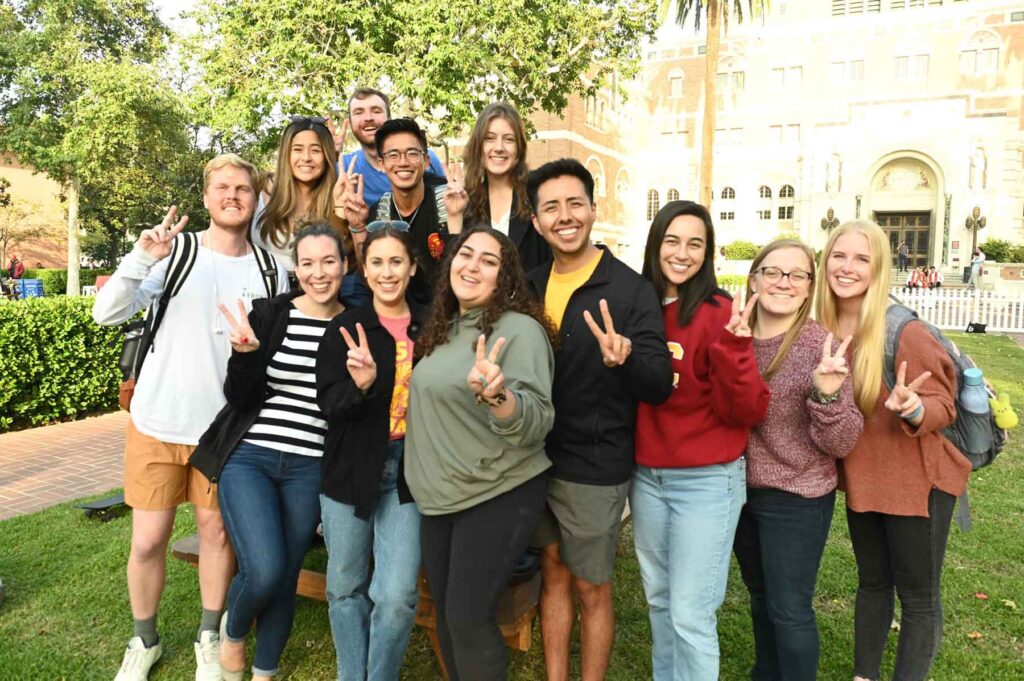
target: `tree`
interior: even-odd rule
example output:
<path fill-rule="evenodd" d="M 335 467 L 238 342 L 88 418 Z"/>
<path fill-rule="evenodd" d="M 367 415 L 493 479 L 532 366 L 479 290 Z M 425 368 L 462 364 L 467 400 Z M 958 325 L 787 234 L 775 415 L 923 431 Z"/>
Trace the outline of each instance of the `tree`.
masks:
<path fill-rule="evenodd" d="M 446 0 L 400 0 L 372 3 L 359 0 L 206 0 L 195 16 L 199 29 L 191 45 L 202 84 L 193 91 L 207 114 L 205 121 L 220 135 L 251 135 L 264 141 L 271 137 L 266 125 L 277 131 L 285 114 L 344 110 L 349 92 L 358 85 L 384 86 L 404 110 L 437 124 L 445 137 L 457 134 L 486 104 L 499 99 L 515 104 L 525 115 L 539 108 L 561 113 L 571 93 L 593 94 L 614 71 L 627 77 L 636 71 L 642 39 L 653 35 L 657 20 L 657 0 Z"/>
<path fill-rule="evenodd" d="M 155 167 L 184 140 L 180 105 L 153 64 L 164 53 L 167 33 L 147 0 L 36 0 L 0 5 L 0 28 L 4 37 L 0 47 L 0 150 L 7 150 L 61 184 L 67 199 L 68 261 L 68 294 L 79 293 L 79 202 L 84 189 L 103 182 L 106 173 L 121 167 Z"/>
<path fill-rule="evenodd" d="M 11 184 L 12 183 L 4 177 L 0 176 L 0 209 L 11 205 L 12 198 L 9 191 Z"/>
<path fill-rule="evenodd" d="M 721 34 L 728 29 L 729 17 L 733 13 L 741 23 L 744 19 L 744 6 L 749 17 L 756 13 L 762 16 L 769 5 L 769 0 L 663 0 L 661 7 L 665 14 L 673 1 L 676 5 L 675 22 L 683 28 L 689 16 L 693 16 L 695 30 L 699 31 L 702 16 L 706 18 L 707 30 L 706 61 L 704 87 L 704 114 L 702 124 L 702 137 L 699 198 L 701 204 L 710 207 L 713 197 L 713 152 L 717 106 L 716 82 L 718 68 Z"/>

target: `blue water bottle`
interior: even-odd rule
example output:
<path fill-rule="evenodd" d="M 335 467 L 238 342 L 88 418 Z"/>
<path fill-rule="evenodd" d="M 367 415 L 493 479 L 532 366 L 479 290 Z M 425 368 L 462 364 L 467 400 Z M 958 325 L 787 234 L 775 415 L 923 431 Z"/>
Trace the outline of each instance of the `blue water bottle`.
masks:
<path fill-rule="evenodd" d="M 959 399 L 962 409 L 979 418 L 970 419 L 973 426 L 966 429 L 966 446 L 970 453 L 981 454 L 986 453 L 991 445 L 991 429 L 989 423 L 989 417 L 991 409 L 988 399 L 989 395 L 985 387 L 982 371 L 976 367 L 964 370 L 964 385 L 960 392 Z"/>

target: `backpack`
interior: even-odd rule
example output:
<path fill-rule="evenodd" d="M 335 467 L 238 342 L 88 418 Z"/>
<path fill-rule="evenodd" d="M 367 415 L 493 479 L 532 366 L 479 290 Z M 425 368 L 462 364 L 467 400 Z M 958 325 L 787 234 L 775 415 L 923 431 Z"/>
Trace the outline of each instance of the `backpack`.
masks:
<path fill-rule="evenodd" d="M 182 232 L 174 240 L 165 277 L 163 291 L 158 301 L 150 306 L 143 319 L 133 321 L 126 326 L 123 335 L 122 350 L 118 362 L 123 378 L 119 391 L 119 404 L 125 411 L 129 411 L 135 385 L 146 357 L 153 349 L 153 339 L 162 322 L 169 302 L 179 291 L 195 263 L 199 245 L 199 235 L 193 232 Z M 276 297 L 278 288 L 278 274 L 275 258 L 264 248 L 250 242 L 259 268 L 268 298 Z"/>
<path fill-rule="evenodd" d="M 447 232 L 448 216 L 447 209 L 444 200 L 446 185 L 442 184 L 434 187 L 433 189 L 439 224 L 439 229 L 443 232 Z M 377 206 L 376 220 L 383 221 L 392 221 L 390 213 L 392 198 L 392 192 L 387 191 L 382 194 Z"/>
<path fill-rule="evenodd" d="M 1007 432 L 997 427 L 993 411 L 983 415 L 973 414 L 962 407 L 959 396 L 964 386 L 964 371 L 977 366 L 970 356 L 964 353 L 937 328 L 924 320 L 920 320 L 916 312 L 901 304 L 893 304 L 887 309 L 886 320 L 884 378 L 887 388 L 891 390 L 896 382 L 895 357 L 904 327 L 911 321 L 920 321 L 943 348 L 956 368 L 956 419 L 941 432 L 961 453 L 971 463 L 972 471 L 990 465 L 1005 446 Z M 990 444 L 985 452 L 970 452 L 967 446 L 969 436 L 980 434 Z M 990 397 L 996 397 L 990 389 Z"/>

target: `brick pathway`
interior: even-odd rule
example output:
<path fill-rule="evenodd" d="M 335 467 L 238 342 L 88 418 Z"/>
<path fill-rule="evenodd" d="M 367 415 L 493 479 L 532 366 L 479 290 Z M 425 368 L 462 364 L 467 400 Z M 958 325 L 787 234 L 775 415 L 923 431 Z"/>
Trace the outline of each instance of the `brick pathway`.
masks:
<path fill-rule="evenodd" d="M 0 435 L 0 520 L 37 511 L 62 502 L 107 491 L 123 486 L 123 453 L 124 435 L 128 414 L 123 411 L 96 417 Z"/>

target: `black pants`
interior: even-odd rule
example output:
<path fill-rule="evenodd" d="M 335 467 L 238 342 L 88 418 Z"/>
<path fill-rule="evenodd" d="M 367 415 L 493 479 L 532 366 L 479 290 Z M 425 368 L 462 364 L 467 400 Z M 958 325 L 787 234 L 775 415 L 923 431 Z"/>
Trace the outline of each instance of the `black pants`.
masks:
<path fill-rule="evenodd" d="M 872 512 L 860 513 L 847 509 L 848 525 L 858 568 L 858 586 L 855 611 L 854 674 L 877 680 L 894 610 L 894 587 L 901 604 L 901 625 L 892 681 L 922 681 L 926 679 L 942 638 L 943 622 L 940 592 L 942 567 L 955 500 L 952 495 L 933 488 L 929 498 L 929 517 L 898 516 Z"/>
<path fill-rule="evenodd" d="M 547 477 L 543 474 L 499 496 L 466 510 L 450 514 L 421 517 L 421 538 L 423 562 L 437 614 L 437 630 L 450 681 L 489 681 L 506 679 L 508 660 L 504 640 L 496 621 L 498 598 L 507 586 L 516 562 L 527 548 L 545 507 L 547 492 Z"/>
<path fill-rule="evenodd" d="M 746 504 L 742 510 L 734 542 L 734 549 L 744 582 L 750 594 L 750 604 L 755 644 L 755 661 L 751 674 L 752 681 L 816 681 L 820 644 L 813 599 L 820 562 L 825 546 L 834 510 L 836 492 L 832 491 L 820 497 L 808 498 L 781 490 L 748 488 Z"/>

